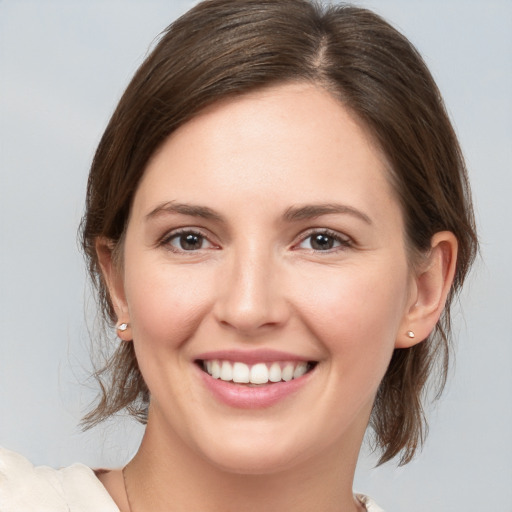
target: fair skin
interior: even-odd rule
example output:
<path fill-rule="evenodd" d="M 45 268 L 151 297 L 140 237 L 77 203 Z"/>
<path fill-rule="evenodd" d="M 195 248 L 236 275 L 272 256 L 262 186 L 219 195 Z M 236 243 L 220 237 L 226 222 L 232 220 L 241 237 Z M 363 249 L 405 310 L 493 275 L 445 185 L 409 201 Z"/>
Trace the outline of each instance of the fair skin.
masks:
<path fill-rule="evenodd" d="M 134 198 L 124 243 L 122 269 L 113 263 L 109 241 L 98 239 L 98 253 L 119 321 L 130 323 L 122 338 L 134 344 L 139 366 L 151 393 L 148 424 L 141 448 L 125 470 L 132 511 L 319 511 L 326 512 L 363 510 L 352 495 L 352 481 L 359 450 L 376 392 L 395 348 L 405 348 L 426 338 L 439 318 L 453 277 L 457 244 L 451 232 L 435 234 L 430 253 L 417 266 L 408 261 L 402 212 L 389 181 L 386 160 L 358 121 L 324 89 L 304 83 L 275 86 L 214 105 L 175 131 L 150 160 Z M 286 382 L 234 383 L 225 374 L 219 379 L 212 366 L 230 367 L 276 366 L 297 370 L 296 378 Z M 115 471 L 99 476 L 122 511 L 129 510 L 121 475 Z M 414 340 L 406 336 L 409 329 L 416 333 Z"/>

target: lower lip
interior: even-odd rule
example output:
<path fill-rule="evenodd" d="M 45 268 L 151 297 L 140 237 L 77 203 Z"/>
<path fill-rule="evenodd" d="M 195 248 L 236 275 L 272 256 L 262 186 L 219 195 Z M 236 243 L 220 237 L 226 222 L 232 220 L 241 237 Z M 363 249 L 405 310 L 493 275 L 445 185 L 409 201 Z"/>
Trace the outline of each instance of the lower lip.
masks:
<path fill-rule="evenodd" d="M 274 405 L 295 393 L 307 383 L 313 370 L 298 378 L 285 382 L 281 382 L 255 386 L 242 385 L 215 379 L 198 367 L 203 382 L 216 399 L 233 408 L 250 409 L 257 409 L 269 407 Z"/>

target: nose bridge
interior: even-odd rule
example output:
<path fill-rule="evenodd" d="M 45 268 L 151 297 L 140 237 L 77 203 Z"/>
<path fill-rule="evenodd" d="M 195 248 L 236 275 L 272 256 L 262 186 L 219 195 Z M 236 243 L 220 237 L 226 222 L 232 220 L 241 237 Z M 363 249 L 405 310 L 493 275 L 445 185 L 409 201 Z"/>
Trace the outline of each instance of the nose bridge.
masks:
<path fill-rule="evenodd" d="M 275 326 L 282 323 L 286 317 L 286 311 L 284 298 L 280 284 L 279 261 L 268 243 L 259 243 L 255 240 L 249 238 L 233 248 L 230 255 L 227 259 L 221 279 L 222 283 L 217 305 L 217 315 L 220 322 L 247 334 L 255 333 L 263 327 Z"/>

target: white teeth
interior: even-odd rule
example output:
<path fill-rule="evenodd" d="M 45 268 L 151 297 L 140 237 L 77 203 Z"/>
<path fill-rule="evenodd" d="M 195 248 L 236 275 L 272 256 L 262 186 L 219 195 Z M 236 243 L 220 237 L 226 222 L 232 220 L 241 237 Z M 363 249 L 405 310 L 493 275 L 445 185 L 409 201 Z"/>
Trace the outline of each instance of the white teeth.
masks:
<path fill-rule="evenodd" d="M 266 384 L 269 379 L 269 371 L 265 363 L 259 363 L 251 367 L 250 374 L 250 382 L 253 384 Z"/>
<path fill-rule="evenodd" d="M 236 383 L 249 383 L 249 375 L 250 373 L 249 366 L 243 363 L 239 362 L 235 362 L 233 365 L 232 380 Z"/>
<path fill-rule="evenodd" d="M 227 382 L 258 384 L 267 384 L 269 381 L 275 383 L 283 381 L 287 382 L 302 376 L 308 371 L 308 363 L 304 362 L 294 363 L 288 362 L 282 367 L 283 363 L 274 362 L 268 366 L 267 363 L 258 363 L 251 366 L 241 362 L 234 362 L 214 360 L 203 361 L 203 369 L 215 379 L 220 379 Z"/>
<path fill-rule="evenodd" d="M 226 361 L 222 362 L 222 363 L 220 375 L 220 379 L 224 381 L 231 381 L 233 378 L 233 372 L 232 365 L 228 362 Z"/>
<path fill-rule="evenodd" d="M 207 371 L 213 378 L 218 379 L 220 378 L 221 370 L 220 364 L 218 360 L 215 360 L 211 362 L 211 374 L 208 368 L 208 364 L 207 367 Z"/>
<path fill-rule="evenodd" d="M 293 375 L 293 379 L 299 378 L 307 372 L 307 363 L 299 363 L 294 370 Z"/>
<path fill-rule="evenodd" d="M 284 366 L 284 367 L 282 371 L 282 380 L 287 381 L 285 382 L 292 380 L 294 371 L 294 367 L 293 364 L 289 363 Z"/>
<path fill-rule="evenodd" d="M 270 366 L 269 375 L 269 380 L 272 382 L 280 382 L 282 379 L 282 372 L 279 363 L 275 362 Z"/>

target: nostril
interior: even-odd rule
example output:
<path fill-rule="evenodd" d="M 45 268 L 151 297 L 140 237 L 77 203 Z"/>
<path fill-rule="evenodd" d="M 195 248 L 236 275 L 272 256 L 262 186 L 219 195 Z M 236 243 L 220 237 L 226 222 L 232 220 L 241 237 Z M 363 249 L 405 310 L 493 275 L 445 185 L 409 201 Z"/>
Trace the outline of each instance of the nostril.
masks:
<path fill-rule="evenodd" d="M 250 267 L 260 267 L 255 271 L 244 273 L 240 271 L 238 278 L 228 279 L 223 282 L 214 306 L 214 315 L 220 326 L 225 329 L 232 329 L 249 336 L 284 324 L 290 316 L 289 306 L 284 297 L 284 290 L 271 275 L 264 273 L 262 269 L 263 265 L 254 265 Z M 252 275 L 256 271 L 257 275 Z"/>

